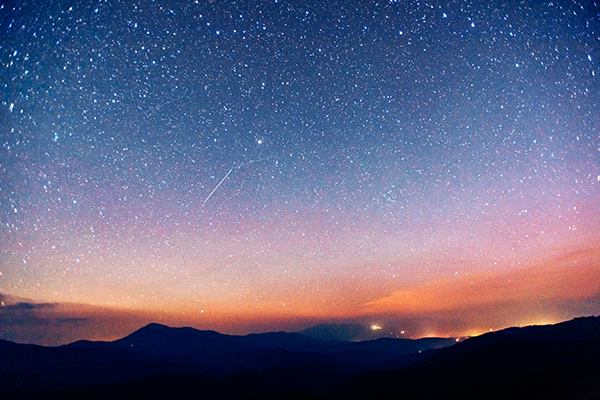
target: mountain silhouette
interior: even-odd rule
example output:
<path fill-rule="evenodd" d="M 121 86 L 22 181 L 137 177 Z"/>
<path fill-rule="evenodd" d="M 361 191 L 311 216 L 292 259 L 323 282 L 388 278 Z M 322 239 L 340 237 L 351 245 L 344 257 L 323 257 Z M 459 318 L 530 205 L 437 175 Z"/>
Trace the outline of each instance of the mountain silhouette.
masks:
<path fill-rule="evenodd" d="M 453 339 L 432 338 L 415 340 L 405 339 L 379 339 L 371 341 L 351 342 L 336 340 L 320 340 L 298 333 L 274 332 L 241 336 L 227 335 L 212 331 L 202 331 L 191 328 L 174 328 L 154 323 L 146 326 L 121 339 L 111 342 L 97 342 L 81 341 L 73 343 L 68 347 L 82 347 L 113 350 L 131 351 L 149 356 L 167 358 L 172 361 L 191 362 L 196 364 L 210 366 L 210 376 L 218 378 L 239 370 L 246 369 L 262 370 L 279 365 L 297 365 L 313 361 L 342 365 L 345 370 L 355 372 L 376 367 L 378 363 L 389 363 L 395 361 L 395 366 L 404 365 L 401 357 L 424 351 L 445 347 L 454 343 Z"/>
<path fill-rule="evenodd" d="M 389 396 L 400 395 L 413 399 L 445 398 L 530 399 L 549 399 L 600 398 L 600 317 L 584 317 L 553 325 L 511 328 L 474 337 L 430 355 L 401 370 L 383 372 L 373 371 L 362 373 L 342 383 L 336 395 L 347 398 L 383 395 Z"/>
<path fill-rule="evenodd" d="M 237 336 L 186 328 L 173 328 L 158 324 L 150 324 L 121 339 L 110 342 L 79 341 L 65 346 L 48 347 L 0 341 L 0 399 L 62 399 L 75 398 L 98 399 L 186 398 L 226 399 L 270 398 L 353 399 L 379 396 L 422 399 L 429 398 L 600 398 L 600 317 L 586 317 L 554 325 L 511 328 L 471 338 L 459 343 L 452 339 L 429 338 L 417 340 L 384 338 L 364 341 L 322 340 L 299 333 L 277 332 Z"/>
<path fill-rule="evenodd" d="M 499 343 L 513 343 L 517 342 L 524 343 L 553 344 L 568 344 L 576 342 L 589 343 L 594 343 L 600 341 L 600 317 L 583 317 L 552 325 L 546 325 L 508 328 L 500 331 L 487 333 L 477 337 L 472 338 L 449 348 L 439 354 L 433 355 L 421 361 L 420 365 L 427 365 L 440 363 L 463 357 L 484 348 L 488 348 Z"/>

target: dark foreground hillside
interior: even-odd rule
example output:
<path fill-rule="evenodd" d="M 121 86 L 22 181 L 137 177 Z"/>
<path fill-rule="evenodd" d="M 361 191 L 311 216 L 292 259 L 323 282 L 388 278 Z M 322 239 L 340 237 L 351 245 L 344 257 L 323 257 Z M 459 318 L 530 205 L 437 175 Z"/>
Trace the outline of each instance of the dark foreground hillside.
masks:
<path fill-rule="evenodd" d="M 111 342 L 98 342 L 82 341 L 59 347 L 47 347 L 0 341 L 0 398 L 199 398 L 247 398 L 254 395 L 273 394 L 290 390 L 304 390 L 314 393 L 325 392 L 352 375 L 371 370 L 389 370 L 405 367 L 423 358 L 431 352 L 455 343 L 453 339 L 430 338 L 417 340 L 383 338 L 359 342 L 335 340 L 321 340 L 298 333 L 276 332 L 243 336 L 224 335 L 213 331 L 202 331 L 190 328 L 172 328 L 157 324 L 150 324 L 124 338 Z"/>
<path fill-rule="evenodd" d="M 431 339 L 413 340 L 385 338 L 360 342 L 324 341 L 300 334 L 276 333 L 241 336 L 232 336 L 186 328 L 171 328 L 153 323 L 125 338 L 112 342 L 77 342 L 67 346 L 47 347 L 0 342 L 0 399 L 63 399 L 68 398 L 109 399 L 357 399 L 383 397 L 417 399 L 440 398 L 502 398 L 577 399 L 600 398 L 600 317 L 588 317 L 553 325 L 509 329 L 472 338 L 451 346 L 453 339 Z"/>
<path fill-rule="evenodd" d="M 356 398 L 383 395 L 414 399 L 445 398 L 526 399 L 600 399 L 600 317 L 590 317 L 577 319 L 555 325 L 513 328 L 472 338 L 430 356 L 404 369 L 393 371 L 373 371 L 360 374 L 344 382 L 335 392 L 337 397 Z"/>

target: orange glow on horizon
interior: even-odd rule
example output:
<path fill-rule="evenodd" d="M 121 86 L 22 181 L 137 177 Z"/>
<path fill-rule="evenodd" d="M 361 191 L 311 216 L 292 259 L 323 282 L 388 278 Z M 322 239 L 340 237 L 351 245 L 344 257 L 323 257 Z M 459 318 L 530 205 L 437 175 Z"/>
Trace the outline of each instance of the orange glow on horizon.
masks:
<path fill-rule="evenodd" d="M 574 252 L 556 259 L 512 272 L 497 274 L 474 274 L 464 277 L 439 280 L 417 288 L 397 291 L 387 296 L 367 303 L 365 307 L 367 313 L 384 313 L 391 312 L 407 315 L 412 315 L 435 311 L 451 310 L 510 301 L 532 301 L 576 299 L 590 297 L 600 292 L 600 248 L 586 251 Z"/>

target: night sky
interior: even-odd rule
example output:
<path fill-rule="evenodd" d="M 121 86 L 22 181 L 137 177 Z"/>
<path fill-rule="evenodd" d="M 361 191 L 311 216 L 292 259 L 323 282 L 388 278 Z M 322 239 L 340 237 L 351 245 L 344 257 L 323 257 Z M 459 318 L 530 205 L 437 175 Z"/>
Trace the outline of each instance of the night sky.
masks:
<path fill-rule="evenodd" d="M 137 313 L 161 313 L 187 325 L 240 333 L 273 326 L 291 329 L 293 321 L 359 321 L 414 326 L 413 334 L 465 334 L 517 324 L 540 323 L 600 312 L 600 4 L 595 1 L 252 1 L 15 1 L 0 5 L 0 292 L 6 297 L 47 305 L 76 304 Z M 36 317 L 14 313 L 20 306 L 0 315 L 8 324 Z"/>

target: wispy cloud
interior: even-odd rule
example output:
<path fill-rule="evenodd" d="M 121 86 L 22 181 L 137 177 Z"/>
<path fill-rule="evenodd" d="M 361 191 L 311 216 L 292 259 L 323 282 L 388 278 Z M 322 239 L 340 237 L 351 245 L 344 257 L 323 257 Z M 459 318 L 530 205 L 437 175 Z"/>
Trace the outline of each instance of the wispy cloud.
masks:
<path fill-rule="evenodd" d="M 366 311 L 372 313 L 396 313 L 402 315 L 412 315 L 433 312 L 465 309 L 481 306 L 491 306 L 495 304 L 536 302 L 550 300 L 566 300 L 590 298 L 600 292 L 600 249 L 589 249 L 570 253 L 549 261 L 503 273 L 481 273 L 442 279 L 422 286 L 396 291 L 387 296 L 368 302 L 365 306 Z"/>

